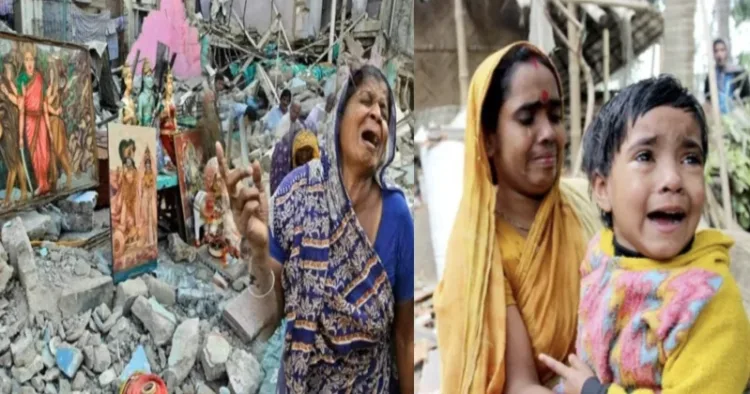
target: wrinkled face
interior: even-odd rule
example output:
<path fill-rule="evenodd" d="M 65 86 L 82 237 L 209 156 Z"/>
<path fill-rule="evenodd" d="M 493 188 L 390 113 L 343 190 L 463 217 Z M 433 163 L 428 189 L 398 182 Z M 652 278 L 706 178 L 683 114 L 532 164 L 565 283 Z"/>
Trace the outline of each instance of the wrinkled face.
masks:
<path fill-rule="evenodd" d="M 295 153 L 295 160 L 296 166 L 301 166 L 312 160 L 314 153 L 313 148 L 305 146 L 299 149 Z"/>
<path fill-rule="evenodd" d="M 301 112 L 301 108 L 300 104 L 296 103 L 295 103 L 291 105 L 289 115 L 290 113 L 290 118 L 291 122 L 294 122 L 298 120 L 300 116 Z"/>
<path fill-rule="evenodd" d="M 34 57 L 31 52 L 25 52 L 24 55 L 24 67 L 27 75 L 31 76 L 33 74 L 35 65 L 35 61 Z"/>
<path fill-rule="evenodd" d="M 286 113 L 289 107 L 289 106 L 291 99 L 290 97 L 286 96 L 282 96 L 280 99 L 279 106 L 282 112 L 282 113 Z"/>
<path fill-rule="evenodd" d="M 562 104 L 554 74 L 546 67 L 537 62 L 519 64 L 515 66 L 506 100 L 500 110 L 497 130 L 485 138 L 487 154 L 496 171 L 499 187 L 508 188 L 529 197 L 538 198 L 546 194 L 554 184 L 558 174 L 565 142 L 565 134 L 562 121 Z"/>
<path fill-rule="evenodd" d="M 728 51 L 726 45 L 722 43 L 718 43 L 714 45 L 714 57 L 715 61 L 718 66 L 722 66 L 726 65 L 728 56 Z"/>
<path fill-rule="evenodd" d="M 360 85 L 357 90 L 348 100 L 342 116 L 340 127 L 340 143 L 343 161 L 345 166 L 354 166 L 367 168 L 372 170 L 376 169 L 383 157 L 388 143 L 388 118 L 389 114 L 388 88 L 384 81 L 373 78 L 367 78 Z"/>
<path fill-rule="evenodd" d="M 692 115 L 680 109 L 663 106 L 650 110 L 630 128 L 619 150 L 614 157 L 610 174 L 607 178 L 596 176 L 593 184 L 594 196 L 600 208 L 613 215 L 613 230 L 618 243 L 651 259 L 664 260 L 676 256 L 693 237 L 698 224 L 705 199 L 703 154 L 700 128 Z"/>

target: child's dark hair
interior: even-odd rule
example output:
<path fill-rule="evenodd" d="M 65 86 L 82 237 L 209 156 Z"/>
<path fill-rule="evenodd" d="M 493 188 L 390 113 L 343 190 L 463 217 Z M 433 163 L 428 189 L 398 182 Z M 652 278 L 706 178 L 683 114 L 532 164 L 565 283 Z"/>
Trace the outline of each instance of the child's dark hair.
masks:
<path fill-rule="evenodd" d="M 280 97 L 279 97 L 280 99 L 287 98 L 290 100 L 291 100 L 291 91 L 288 89 L 284 89 L 281 93 Z"/>
<path fill-rule="evenodd" d="M 694 117 L 699 126 L 701 133 L 702 158 L 704 162 L 708 153 L 708 128 L 704 112 L 696 98 L 673 77 L 669 75 L 662 75 L 658 77 L 646 79 L 629 86 L 624 89 L 602 107 L 584 135 L 582 147 L 583 151 L 582 169 L 592 183 L 596 175 L 608 178 L 615 155 L 619 150 L 626 137 L 629 128 L 633 126 L 638 119 L 656 107 L 665 106 L 683 110 Z M 613 223 L 611 213 L 601 212 L 602 219 L 607 228 L 612 228 Z"/>
<path fill-rule="evenodd" d="M 513 75 L 519 64 L 536 61 L 550 70 L 553 74 L 559 86 L 560 83 L 559 77 L 549 59 L 525 45 L 520 45 L 511 49 L 502 59 L 492 74 L 488 89 L 482 104 L 480 117 L 482 129 L 484 134 L 493 134 L 497 131 L 499 113 L 510 92 L 510 86 Z M 497 177 L 494 167 L 490 166 L 493 184 L 497 184 Z"/>
<path fill-rule="evenodd" d="M 257 110 L 251 106 L 248 106 L 245 111 L 243 116 L 247 119 L 252 122 L 257 121 L 259 117 L 258 116 Z"/>

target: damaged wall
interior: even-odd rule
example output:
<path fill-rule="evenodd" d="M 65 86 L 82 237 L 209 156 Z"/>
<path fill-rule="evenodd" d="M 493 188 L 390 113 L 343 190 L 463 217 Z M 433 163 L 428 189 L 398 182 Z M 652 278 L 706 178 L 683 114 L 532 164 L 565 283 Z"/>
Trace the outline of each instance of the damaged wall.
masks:
<path fill-rule="evenodd" d="M 415 68 L 415 108 L 428 108 L 447 105 L 460 105 L 460 97 L 455 93 L 460 91 L 458 77 L 458 65 L 453 0 L 432 0 L 428 2 L 417 1 L 414 5 L 415 32 L 414 36 Z M 476 68 L 488 55 L 515 41 L 526 39 L 526 35 L 522 30 L 503 26 L 491 30 L 478 28 L 469 16 L 465 16 L 466 44 L 468 55 L 468 67 L 470 76 Z"/>

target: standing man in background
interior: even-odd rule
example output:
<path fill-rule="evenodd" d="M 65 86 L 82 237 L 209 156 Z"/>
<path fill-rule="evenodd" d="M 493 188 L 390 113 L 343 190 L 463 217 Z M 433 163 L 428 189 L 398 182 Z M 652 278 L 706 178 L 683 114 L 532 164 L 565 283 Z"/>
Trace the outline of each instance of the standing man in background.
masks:
<path fill-rule="evenodd" d="M 716 66 L 717 86 L 719 95 L 718 100 L 721 114 L 725 114 L 731 112 L 733 105 L 733 100 L 738 99 L 744 100 L 750 96 L 750 83 L 748 80 L 747 72 L 740 66 L 730 63 L 728 47 L 723 39 L 719 38 L 713 41 L 713 52 Z M 711 105 L 710 98 L 709 79 L 707 75 L 705 82 L 706 105 Z M 710 111 L 705 112 L 710 113 Z"/>

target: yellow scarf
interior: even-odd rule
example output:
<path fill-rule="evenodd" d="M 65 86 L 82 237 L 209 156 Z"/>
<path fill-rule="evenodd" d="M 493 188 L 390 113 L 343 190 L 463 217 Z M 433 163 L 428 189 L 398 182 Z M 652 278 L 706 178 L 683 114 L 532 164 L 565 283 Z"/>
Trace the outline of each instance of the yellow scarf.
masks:
<path fill-rule="evenodd" d="M 293 143 L 292 154 L 292 162 L 293 168 L 297 168 L 296 158 L 295 156 L 298 150 L 307 147 L 311 148 L 313 151 L 313 159 L 319 158 L 320 156 L 317 137 L 309 130 L 305 129 L 298 132 L 294 139 Z"/>
<path fill-rule="evenodd" d="M 520 286 L 515 297 L 529 332 L 530 341 L 535 352 L 544 352 L 560 358 L 573 348 L 576 328 L 579 280 L 578 268 L 584 256 L 586 240 L 597 230 L 598 212 L 588 199 L 586 180 L 559 183 L 559 178 L 541 204 L 527 238 L 518 248 L 504 244 L 496 233 L 495 213 L 496 191 L 491 179 L 490 166 L 484 146 L 481 123 L 481 109 L 493 72 L 507 52 L 515 46 L 524 45 L 546 57 L 529 43 L 519 41 L 489 56 L 477 69 L 472 79 L 467 106 L 463 195 L 448 247 L 445 271 L 434 295 L 441 366 L 441 391 L 448 393 L 469 393 L 502 392 L 505 380 L 504 358 L 506 335 L 506 301 L 501 280 L 509 275 L 502 258 L 511 259 L 510 255 L 517 255 L 513 282 Z M 544 288 L 534 281 L 540 279 L 551 286 Z M 564 156 L 560 151 L 558 168 L 562 168 Z"/>

